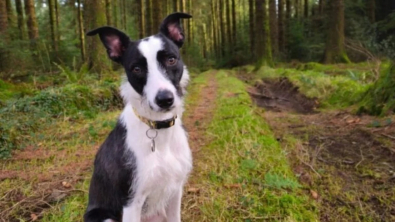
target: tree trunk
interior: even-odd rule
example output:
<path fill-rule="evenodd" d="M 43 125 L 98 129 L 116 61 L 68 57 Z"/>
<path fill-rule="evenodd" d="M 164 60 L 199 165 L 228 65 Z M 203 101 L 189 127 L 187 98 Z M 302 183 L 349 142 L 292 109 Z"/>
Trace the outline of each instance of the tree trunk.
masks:
<path fill-rule="evenodd" d="M 267 4 L 266 0 L 256 0 L 256 7 L 255 11 L 256 19 L 256 27 L 257 45 L 256 49 L 257 49 L 258 62 L 256 64 L 255 70 L 259 69 L 262 65 L 267 65 L 271 66 L 272 64 L 272 53 L 270 39 L 270 28 L 269 21 L 266 8 Z"/>
<path fill-rule="evenodd" d="M 269 16 L 270 32 L 270 36 L 272 48 L 272 52 L 275 57 L 277 57 L 278 53 L 278 37 L 279 39 L 278 32 L 278 25 L 276 5 L 277 0 L 269 0 Z"/>
<path fill-rule="evenodd" d="M 52 50 L 56 52 L 58 51 L 57 38 L 56 23 L 55 6 L 55 2 L 53 2 L 57 0 L 48 0 L 49 13 L 50 23 L 51 38 L 52 44 Z"/>
<path fill-rule="evenodd" d="M 295 14 L 295 18 L 299 18 L 299 9 L 300 11 L 299 4 L 300 6 L 299 2 L 302 0 L 295 0 L 294 6 Z"/>
<path fill-rule="evenodd" d="M 8 19 L 7 12 L 6 3 L 4 0 L 0 0 L 0 41 L 6 45 L 8 41 L 9 37 L 8 36 Z M 9 65 L 7 61 L 8 55 L 6 48 L 5 50 L 0 44 L 0 71 L 4 71 L 7 69 Z"/>
<path fill-rule="evenodd" d="M 7 16 L 9 26 L 14 26 L 15 22 L 15 18 L 13 9 L 12 5 L 11 0 L 6 0 L 6 4 Z"/>
<path fill-rule="evenodd" d="M 152 29 L 152 5 L 151 1 L 153 0 L 146 0 L 146 11 L 145 9 L 146 15 L 145 23 L 146 27 L 146 31 L 145 35 L 151 35 L 153 34 Z"/>
<path fill-rule="evenodd" d="M 286 20 L 287 22 L 290 21 L 292 13 L 292 7 L 291 0 L 286 0 Z"/>
<path fill-rule="evenodd" d="M 78 6 L 78 19 L 79 37 L 80 43 L 81 57 L 82 61 L 85 61 L 86 57 L 86 55 L 85 48 L 86 50 L 85 43 L 85 35 L 84 31 L 83 18 L 81 6 L 81 0 L 77 0 Z"/>
<path fill-rule="evenodd" d="M 369 0 L 367 4 L 367 9 L 369 18 L 371 23 L 375 23 L 375 15 L 376 7 L 375 0 Z"/>
<path fill-rule="evenodd" d="M 102 73 L 104 73 L 111 70 L 111 66 L 105 48 L 100 40 L 98 36 L 88 37 L 87 46 L 87 52 L 86 50 L 87 60 L 88 64 L 92 71 L 98 73 L 100 78 Z M 100 0 L 99 1 L 95 0 L 85 0 L 83 6 L 84 12 L 85 26 L 87 30 L 91 30 L 107 24 L 105 13 L 105 6 L 104 1 Z"/>
<path fill-rule="evenodd" d="M 19 39 L 23 40 L 25 37 L 25 32 L 24 19 L 23 8 L 21 0 L 15 0 L 17 16 L 17 23 L 19 34 Z"/>
<path fill-rule="evenodd" d="M 253 0 L 249 0 L 249 25 L 250 43 L 250 50 L 254 58 L 255 50 L 255 24 L 254 9 L 254 5 L 255 1 Z"/>
<path fill-rule="evenodd" d="M 111 0 L 105 0 L 106 8 L 106 13 L 107 25 L 111 26 L 113 25 L 112 20 L 112 4 Z"/>
<path fill-rule="evenodd" d="M 319 12 L 321 15 L 324 11 L 324 0 L 319 0 Z"/>
<path fill-rule="evenodd" d="M 236 18 L 237 20 L 236 13 L 236 7 L 235 0 L 232 0 L 232 30 L 233 28 L 232 35 L 232 46 L 237 43 L 237 22 Z"/>
<path fill-rule="evenodd" d="M 305 0 L 304 3 L 304 17 L 307 18 L 308 18 L 309 14 L 309 0 Z"/>
<path fill-rule="evenodd" d="M 154 1 L 150 4 L 152 4 L 152 27 L 151 34 L 153 34 L 157 32 L 158 29 L 159 31 L 159 27 L 161 23 L 162 15 L 161 16 L 162 12 L 163 9 L 161 4 L 159 3 L 162 1 Z"/>
<path fill-rule="evenodd" d="M 30 41 L 31 39 L 32 44 L 35 44 L 35 42 L 38 38 L 39 37 L 38 26 L 36 18 L 34 3 L 34 0 L 24 0 L 25 6 L 25 13 L 27 18 L 27 22 L 28 34 Z"/>
<path fill-rule="evenodd" d="M 177 0 L 173 0 L 173 12 L 177 12 L 178 10 L 178 5 Z"/>
<path fill-rule="evenodd" d="M 218 50 L 218 37 L 217 32 L 218 34 L 218 29 L 216 23 L 217 19 L 216 12 L 216 7 L 215 2 L 211 1 L 211 12 L 213 16 L 213 18 L 211 20 L 212 23 L 211 26 L 213 34 L 213 43 L 214 53 L 217 57 L 218 53 L 219 55 Z"/>
<path fill-rule="evenodd" d="M 137 0 L 135 1 L 136 11 L 137 15 L 136 16 L 139 29 L 138 30 L 138 36 L 141 40 L 144 36 L 144 30 L 143 13 L 143 0 Z"/>
<path fill-rule="evenodd" d="M 60 22 L 59 17 L 60 12 L 59 7 L 58 0 L 54 0 L 55 4 L 55 10 L 56 26 L 56 34 L 57 42 L 61 41 L 60 40 L 60 34 L 59 29 L 60 25 L 59 27 Z"/>
<path fill-rule="evenodd" d="M 232 37 L 231 31 L 232 33 L 231 25 L 230 8 L 230 0 L 225 0 L 226 14 L 226 28 L 227 44 L 226 48 L 229 49 L 232 41 L 231 37 Z M 230 50 L 226 50 L 228 51 Z"/>
<path fill-rule="evenodd" d="M 346 53 L 344 46 L 344 0 L 331 0 L 329 3 L 327 13 L 328 11 L 328 32 L 327 37 L 326 48 L 323 61 L 325 64 L 329 64 L 333 63 L 344 62 L 348 63 L 350 62 Z"/>
<path fill-rule="evenodd" d="M 280 52 L 284 52 L 285 47 L 285 35 L 284 18 L 284 1 L 286 0 L 278 0 L 278 40 L 279 50 Z"/>
<path fill-rule="evenodd" d="M 220 46 L 221 57 L 224 57 L 225 55 L 226 40 L 225 31 L 225 25 L 223 17 L 223 5 L 224 7 L 223 1 L 227 1 L 225 0 L 219 0 L 219 8 L 220 28 L 221 43 Z"/>
<path fill-rule="evenodd" d="M 123 27 L 124 31 L 127 31 L 127 19 L 126 4 L 126 0 L 122 0 L 122 15 Z"/>

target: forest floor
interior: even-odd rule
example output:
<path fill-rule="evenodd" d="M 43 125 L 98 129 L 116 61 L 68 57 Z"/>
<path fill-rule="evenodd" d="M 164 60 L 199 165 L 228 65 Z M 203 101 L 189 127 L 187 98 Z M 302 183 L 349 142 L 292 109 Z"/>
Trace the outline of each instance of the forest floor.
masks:
<path fill-rule="evenodd" d="M 182 207 L 183 221 L 385 221 L 395 221 L 395 127 L 392 122 L 393 116 L 382 118 L 354 115 L 350 108 L 322 108 L 323 99 L 305 95 L 293 81 L 284 76 L 266 77 L 242 71 L 210 71 L 194 76 L 186 100 L 186 112 L 183 118 L 188 131 L 194 159 L 194 169 L 185 188 Z M 45 128 L 25 149 L 14 152 L 12 157 L 1 162 L 0 183 L 0 221 L 81 221 L 87 201 L 87 194 L 92 168 L 93 159 L 97 149 L 115 124 L 119 111 L 101 112 L 96 118 L 76 121 L 61 120 Z"/>

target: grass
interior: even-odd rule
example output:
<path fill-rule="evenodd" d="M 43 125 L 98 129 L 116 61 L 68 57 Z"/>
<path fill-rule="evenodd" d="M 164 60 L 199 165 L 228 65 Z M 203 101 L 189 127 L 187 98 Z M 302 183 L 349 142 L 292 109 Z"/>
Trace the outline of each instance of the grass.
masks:
<path fill-rule="evenodd" d="M 199 201 L 200 215 L 189 221 L 259 221 L 263 220 L 278 221 L 317 221 L 315 206 L 307 196 L 293 174 L 287 161 L 287 153 L 282 149 L 266 123 L 255 113 L 260 111 L 252 105 L 243 83 L 225 71 L 220 71 L 216 76 L 219 85 L 214 115 L 207 132 L 208 138 L 211 142 L 201 150 L 192 181 L 202 187 L 201 196 Z M 208 78 L 206 75 L 198 78 Z"/>
<path fill-rule="evenodd" d="M 359 74 L 351 69 L 345 72 L 341 72 L 337 75 L 329 75 L 319 69 L 318 70 L 302 70 L 286 68 L 277 68 L 263 67 L 254 74 L 256 79 L 267 78 L 272 78 L 287 77 L 294 85 L 298 86 L 301 93 L 311 98 L 317 98 L 321 103 L 320 107 L 323 108 L 335 109 L 344 108 L 357 104 L 362 98 L 364 94 L 372 84 L 371 80 L 367 80 L 366 76 Z M 252 69 L 249 67 L 245 67 L 247 71 Z"/>

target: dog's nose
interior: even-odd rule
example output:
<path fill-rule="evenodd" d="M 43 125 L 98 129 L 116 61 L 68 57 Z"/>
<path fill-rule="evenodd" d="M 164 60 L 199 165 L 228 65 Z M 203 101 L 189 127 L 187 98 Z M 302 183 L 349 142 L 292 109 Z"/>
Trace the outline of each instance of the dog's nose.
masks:
<path fill-rule="evenodd" d="M 155 101 L 158 106 L 164 109 L 169 108 L 173 105 L 174 100 L 174 96 L 173 93 L 167 90 L 160 90 L 157 94 L 155 98 Z"/>

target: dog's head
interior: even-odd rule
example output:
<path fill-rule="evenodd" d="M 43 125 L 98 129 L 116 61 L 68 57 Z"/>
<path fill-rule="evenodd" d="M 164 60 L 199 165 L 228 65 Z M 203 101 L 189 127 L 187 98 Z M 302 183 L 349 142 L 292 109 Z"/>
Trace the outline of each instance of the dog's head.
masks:
<path fill-rule="evenodd" d="M 150 118 L 165 118 L 178 113 L 182 106 L 182 100 L 189 77 L 186 69 L 181 59 L 179 50 L 182 46 L 185 38 L 181 24 L 181 19 L 187 19 L 193 17 L 188 14 L 182 13 L 175 13 L 166 17 L 160 26 L 158 34 L 136 41 L 132 41 L 126 34 L 115 28 L 106 26 L 98 28 L 87 33 L 87 35 L 92 36 L 98 34 L 106 49 L 109 57 L 114 61 L 123 65 L 126 73 L 128 82 L 124 83 L 121 88 L 121 93 L 124 98 L 126 103 L 130 103 L 140 114 Z"/>

